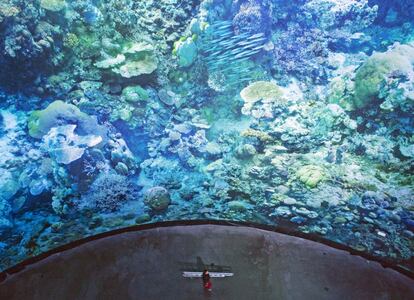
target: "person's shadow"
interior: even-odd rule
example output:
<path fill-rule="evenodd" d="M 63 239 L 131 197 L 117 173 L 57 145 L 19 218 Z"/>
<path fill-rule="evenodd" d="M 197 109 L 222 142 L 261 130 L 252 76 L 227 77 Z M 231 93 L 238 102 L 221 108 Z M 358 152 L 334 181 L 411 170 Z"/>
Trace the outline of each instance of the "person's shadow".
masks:
<path fill-rule="evenodd" d="M 181 271 L 194 272 L 201 272 L 207 269 L 211 272 L 226 272 L 231 273 L 231 266 L 217 265 L 213 263 L 209 264 L 204 263 L 204 262 L 200 256 L 196 256 L 196 261 L 195 263 L 189 262 L 179 262 L 180 268 Z"/>

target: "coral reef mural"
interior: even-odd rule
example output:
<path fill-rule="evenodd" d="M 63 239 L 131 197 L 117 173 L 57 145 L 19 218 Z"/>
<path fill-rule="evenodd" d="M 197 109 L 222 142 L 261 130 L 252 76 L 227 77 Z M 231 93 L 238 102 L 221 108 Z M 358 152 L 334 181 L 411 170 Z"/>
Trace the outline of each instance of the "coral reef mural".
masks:
<path fill-rule="evenodd" d="M 0 4 L 0 200 L 0 269 L 5 269 L 25 259 L 69 242 L 113 229 L 151 222 L 200 219 L 231 220 L 289 227 L 300 232 L 311 233 L 414 270 L 414 5 L 412 1 L 358 0 L 169 0 L 157 1 L 107 0 L 2 0 Z"/>

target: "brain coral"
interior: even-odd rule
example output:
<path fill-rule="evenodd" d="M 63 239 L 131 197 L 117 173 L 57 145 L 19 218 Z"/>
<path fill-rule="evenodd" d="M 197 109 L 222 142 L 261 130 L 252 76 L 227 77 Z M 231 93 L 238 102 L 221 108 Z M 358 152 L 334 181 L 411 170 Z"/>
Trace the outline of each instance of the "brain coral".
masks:
<path fill-rule="evenodd" d="M 414 46 L 410 45 L 404 45 L 396 44 L 395 46 L 386 52 L 382 53 L 374 53 L 358 70 L 355 77 L 355 95 L 353 98 L 353 108 L 358 109 L 362 108 L 370 104 L 374 100 L 378 98 L 380 87 L 380 83 L 389 75 L 393 72 L 409 73 L 413 71 L 414 57 Z"/>

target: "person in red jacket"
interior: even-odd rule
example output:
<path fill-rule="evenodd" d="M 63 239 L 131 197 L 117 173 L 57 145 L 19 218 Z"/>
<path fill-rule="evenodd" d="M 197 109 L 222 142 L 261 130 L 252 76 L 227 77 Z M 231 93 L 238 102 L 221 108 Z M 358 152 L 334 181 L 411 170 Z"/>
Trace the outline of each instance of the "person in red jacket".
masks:
<path fill-rule="evenodd" d="M 209 273 L 207 269 L 205 269 L 202 275 L 203 282 L 203 286 L 205 290 L 210 291 L 212 290 L 212 284 L 211 282 Z"/>

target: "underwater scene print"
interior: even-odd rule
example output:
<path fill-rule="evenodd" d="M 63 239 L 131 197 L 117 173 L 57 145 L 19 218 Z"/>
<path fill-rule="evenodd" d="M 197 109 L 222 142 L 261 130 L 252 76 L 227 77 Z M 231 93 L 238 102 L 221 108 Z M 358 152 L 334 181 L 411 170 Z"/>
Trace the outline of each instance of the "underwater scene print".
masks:
<path fill-rule="evenodd" d="M 26 259 L 75 240 L 122 227 L 171 220 L 229 220 L 278 226 L 283 224 L 305 233 L 310 233 L 414 270 L 414 2 L 409 0 L 188 0 L 0 0 L 0 269 L 4 270 Z"/>

